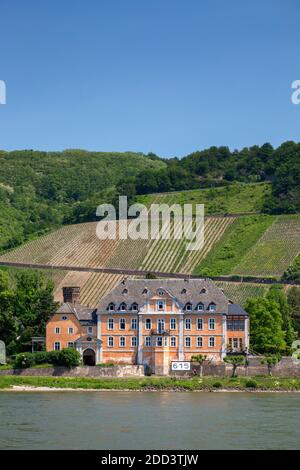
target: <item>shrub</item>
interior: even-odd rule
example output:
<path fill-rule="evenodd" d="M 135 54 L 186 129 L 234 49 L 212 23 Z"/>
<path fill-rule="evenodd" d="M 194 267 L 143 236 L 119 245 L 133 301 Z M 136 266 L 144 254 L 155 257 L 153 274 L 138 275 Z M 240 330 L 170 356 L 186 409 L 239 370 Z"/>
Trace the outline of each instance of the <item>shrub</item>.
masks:
<path fill-rule="evenodd" d="M 80 353 L 74 349 L 72 348 L 66 348 L 58 352 L 58 365 L 62 366 L 69 367 L 69 368 L 78 366 L 80 362 Z"/>
<path fill-rule="evenodd" d="M 216 383 L 215 381 L 212 385 L 213 388 L 222 388 L 222 383 L 218 381 Z"/>
<path fill-rule="evenodd" d="M 37 352 L 33 353 L 34 357 L 34 361 L 36 365 L 43 364 L 49 362 L 49 360 L 48 355 L 50 354 L 45 351 L 39 351 L 41 352 Z"/>
<path fill-rule="evenodd" d="M 14 364 L 14 368 L 20 369 L 23 368 L 28 368 L 32 367 L 35 363 L 34 353 L 21 353 L 19 354 L 17 354 L 15 360 Z"/>
<path fill-rule="evenodd" d="M 256 388 L 258 387 L 258 383 L 254 380 L 252 379 L 250 379 L 246 381 L 245 386 L 248 388 Z"/>

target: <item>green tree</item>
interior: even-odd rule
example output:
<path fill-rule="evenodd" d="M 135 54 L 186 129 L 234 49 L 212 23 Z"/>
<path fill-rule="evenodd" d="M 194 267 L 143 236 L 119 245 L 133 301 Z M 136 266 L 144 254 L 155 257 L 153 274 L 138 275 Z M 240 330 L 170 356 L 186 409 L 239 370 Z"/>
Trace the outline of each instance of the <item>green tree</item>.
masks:
<path fill-rule="evenodd" d="M 0 271 L 0 339 L 5 342 L 8 354 L 12 353 L 14 349 L 18 328 L 18 322 L 14 315 L 13 308 L 14 294 L 12 290 L 10 277 L 7 272 Z"/>
<path fill-rule="evenodd" d="M 246 361 L 246 360 L 245 356 L 239 355 L 230 355 L 224 357 L 223 361 L 232 365 L 232 377 L 235 377 L 236 375 L 236 371 L 238 366 L 245 365 Z"/>
<path fill-rule="evenodd" d="M 295 338 L 295 333 L 293 327 L 292 317 L 291 314 L 291 309 L 288 303 L 287 297 L 284 292 L 282 285 L 273 285 L 270 289 L 266 297 L 270 300 L 274 300 L 277 304 L 279 308 L 282 317 L 283 323 L 283 329 L 285 332 L 285 339 L 287 346 L 291 346 Z"/>
<path fill-rule="evenodd" d="M 262 353 L 276 353 L 285 349 L 286 343 L 284 338 L 285 334 L 283 330 L 283 320 L 277 303 L 273 300 L 265 298 L 255 298 L 253 299 L 248 299 L 245 305 L 245 309 L 250 316 L 250 323 L 251 327 L 250 336 L 250 346 L 255 352 Z"/>
<path fill-rule="evenodd" d="M 272 375 L 272 371 L 274 366 L 280 361 L 281 357 L 280 355 L 276 354 L 269 354 L 271 355 L 267 355 L 264 359 L 261 360 L 261 364 L 266 364 L 268 368 L 268 372 L 271 377 Z"/>
<path fill-rule="evenodd" d="M 288 293 L 287 300 L 288 298 L 288 303 L 291 309 L 291 313 L 293 321 L 293 326 L 296 331 L 298 335 L 299 338 L 300 334 L 300 288 L 295 286 L 292 286 Z"/>
<path fill-rule="evenodd" d="M 202 378 L 203 372 L 203 364 L 207 357 L 208 356 L 200 354 L 198 355 L 194 355 L 191 357 L 191 361 L 196 362 L 200 365 L 200 375 Z"/>

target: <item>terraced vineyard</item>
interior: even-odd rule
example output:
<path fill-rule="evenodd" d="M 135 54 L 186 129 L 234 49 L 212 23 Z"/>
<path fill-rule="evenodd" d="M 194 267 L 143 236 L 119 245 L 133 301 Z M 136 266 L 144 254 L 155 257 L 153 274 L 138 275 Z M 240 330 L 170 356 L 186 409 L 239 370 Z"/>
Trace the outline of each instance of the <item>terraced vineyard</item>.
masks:
<path fill-rule="evenodd" d="M 222 289 L 227 297 L 234 302 L 239 304 L 243 306 L 247 299 L 253 297 L 264 297 L 267 293 L 270 287 L 269 285 L 264 285 L 252 283 L 238 282 L 231 282 L 215 281 L 216 285 Z"/>
<path fill-rule="evenodd" d="M 300 216 L 295 215 L 291 216 L 279 216 L 267 230 L 263 234 L 257 242 L 245 255 L 237 266 L 232 270 L 233 274 L 261 276 L 273 276 L 280 277 L 300 252 Z"/>

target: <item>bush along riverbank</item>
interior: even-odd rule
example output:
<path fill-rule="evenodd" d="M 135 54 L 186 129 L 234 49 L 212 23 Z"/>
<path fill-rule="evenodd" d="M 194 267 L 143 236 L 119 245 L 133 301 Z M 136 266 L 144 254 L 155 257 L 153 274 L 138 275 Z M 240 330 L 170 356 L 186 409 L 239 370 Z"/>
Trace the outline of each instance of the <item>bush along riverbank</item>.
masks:
<path fill-rule="evenodd" d="M 31 390 L 42 387 L 50 390 L 60 389 L 103 390 L 121 390 L 144 391 L 219 391 L 225 390 L 228 391 L 300 391 L 300 378 L 256 377 L 204 377 L 182 378 L 160 377 L 126 378 L 77 378 L 55 377 L 9 376 L 0 376 L 0 390 L 14 390 L 14 387 Z"/>

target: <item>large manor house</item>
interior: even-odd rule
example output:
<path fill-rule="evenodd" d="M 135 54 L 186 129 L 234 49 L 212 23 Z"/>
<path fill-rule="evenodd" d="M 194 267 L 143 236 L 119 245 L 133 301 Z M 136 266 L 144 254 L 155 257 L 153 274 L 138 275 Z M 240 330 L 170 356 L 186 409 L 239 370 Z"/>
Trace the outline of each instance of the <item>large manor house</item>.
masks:
<path fill-rule="evenodd" d="M 129 279 L 121 282 L 99 301 L 97 308 L 90 308 L 80 303 L 80 287 L 63 287 L 63 303 L 47 323 L 46 334 L 46 347 L 47 351 L 73 347 L 79 351 L 85 365 L 92 365 L 104 363 L 125 364 L 139 364 L 149 366 L 153 372 L 160 374 L 168 374 L 172 361 L 189 361 L 193 355 L 202 354 L 207 356 L 207 360 L 216 362 L 221 361 L 228 352 L 247 352 L 249 341 L 249 321 L 247 313 L 237 304 L 231 302 L 217 286 L 210 279 Z"/>

